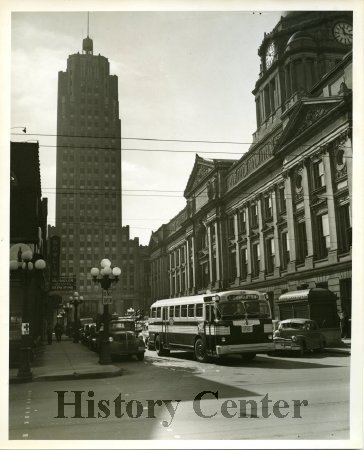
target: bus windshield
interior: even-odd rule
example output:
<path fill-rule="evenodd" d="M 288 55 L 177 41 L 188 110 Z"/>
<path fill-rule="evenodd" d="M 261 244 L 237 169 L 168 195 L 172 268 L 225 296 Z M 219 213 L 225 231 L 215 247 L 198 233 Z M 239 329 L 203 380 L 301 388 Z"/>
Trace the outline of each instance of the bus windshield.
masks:
<path fill-rule="evenodd" d="M 217 305 L 218 316 L 222 318 L 230 317 L 237 318 L 255 317 L 268 318 L 270 317 L 270 312 L 269 307 L 266 301 L 262 300 L 248 300 L 246 301 L 236 301 L 222 302 Z"/>

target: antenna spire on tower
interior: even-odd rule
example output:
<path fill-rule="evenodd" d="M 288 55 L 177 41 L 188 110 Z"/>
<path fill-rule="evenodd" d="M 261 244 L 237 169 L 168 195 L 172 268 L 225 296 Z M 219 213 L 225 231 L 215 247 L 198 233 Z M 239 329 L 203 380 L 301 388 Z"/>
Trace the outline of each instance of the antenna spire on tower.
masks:
<path fill-rule="evenodd" d="M 93 42 L 91 38 L 89 36 L 89 12 L 87 12 L 87 37 L 83 39 L 83 53 L 89 54 L 93 54 Z"/>

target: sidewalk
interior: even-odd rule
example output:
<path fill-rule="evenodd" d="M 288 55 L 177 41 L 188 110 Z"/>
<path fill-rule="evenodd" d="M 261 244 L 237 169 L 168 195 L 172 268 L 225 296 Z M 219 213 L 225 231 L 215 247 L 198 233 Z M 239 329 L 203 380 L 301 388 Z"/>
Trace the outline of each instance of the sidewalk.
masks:
<path fill-rule="evenodd" d="M 327 352 L 334 353 L 338 353 L 351 354 L 351 339 L 349 338 L 344 338 L 346 339 L 342 339 L 342 344 L 334 347 L 326 347 L 325 350 Z"/>
<path fill-rule="evenodd" d="M 80 343 L 73 343 L 72 339 L 66 337 L 60 342 L 55 341 L 50 345 L 44 344 L 39 356 L 35 360 L 32 365 L 33 381 L 56 380 L 64 380 L 88 378 L 100 378 L 118 376 L 122 375 L 122 369 L 112 364 L 108 365 L 100 365 L 98 361 L 98 354 L 90 350 L 85 346 Z M 9 383 L 15 383 L 20 381 L 17 378 L 17 369 L 9 369 Z"/>

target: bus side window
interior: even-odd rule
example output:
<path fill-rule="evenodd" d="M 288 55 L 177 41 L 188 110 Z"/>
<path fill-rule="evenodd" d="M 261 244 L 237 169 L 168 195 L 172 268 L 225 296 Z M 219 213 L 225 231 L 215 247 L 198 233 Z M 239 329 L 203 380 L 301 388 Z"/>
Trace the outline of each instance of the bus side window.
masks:
<path fill-rule="evenodd" d="M 177 306 L 175 306 L 175 317 L 180 317 L 180 312 L 181 306 L 179 305 Z"/>
<path fill-rule="evenodd" d="M 197 304 L 196 307 L 196 317 L 203 317 L 203 304 Z"/>
<path fill-rule="evenodd" d="M 161 307 L 159 307 L 157 308 L 157 312 L 156 316 L 157 318 L 161 318 Z"/>
<path fill-rule="evenodd" d="M 181 317 L 187 317 L 187 305 L 182 305 L 181 310 Z"/>
<path fill-rule="evenodd" d="M 195 313 L 194 315 L 194 306 L 195 305 L 192 304 L 188 305 L 188 317 L 194 317 Z"/>
<path fill-rule="evenodd" d="M 166 307 L 164 307 L 162 308 L 163 320 L 167 320 L 168 318 L 168 308 Z"/>
<path fill-rule="evenodd" d="M 151 317 L 154 318 L 156 317 L 156 308 L 152 308 L 151 313 Z"/>
<path fill-rule="evenodd" d="M 169 309 L 169 318 L 173 318 L 174 316 L 174 306 L 170 306 Z"/>

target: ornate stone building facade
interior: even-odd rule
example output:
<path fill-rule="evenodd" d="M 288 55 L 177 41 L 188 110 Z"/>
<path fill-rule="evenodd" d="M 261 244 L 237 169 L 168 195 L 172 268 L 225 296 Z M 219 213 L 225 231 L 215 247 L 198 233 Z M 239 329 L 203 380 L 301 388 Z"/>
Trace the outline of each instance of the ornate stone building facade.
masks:
<path fill-rule="evenodd" d="M 150 242 L 152 294 L 153 299 L 189 295 L 207 290 L 247 288 L 267 291 L 274 311 L 274 302 L 283 292 L 308 287 L 327 287 L 337 295 L 338 312 L 344 309 L 351 315 L 351 279 L 352 117 L 352 16 L 350 12 L 298 12 L 285 14 L 271 33 L 265 35 L 258 52 L 261 59 L 261 72 L 253 92 L 256 102 L 257 127 L 250 150 L 237 161 L 225 160 L 208 160 L 197 157 L 185 191 L 186 206 L 175 218 L 152 234 Z"/>

